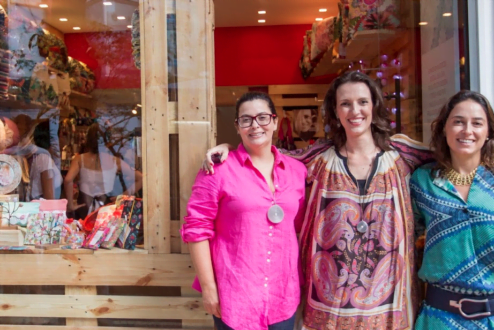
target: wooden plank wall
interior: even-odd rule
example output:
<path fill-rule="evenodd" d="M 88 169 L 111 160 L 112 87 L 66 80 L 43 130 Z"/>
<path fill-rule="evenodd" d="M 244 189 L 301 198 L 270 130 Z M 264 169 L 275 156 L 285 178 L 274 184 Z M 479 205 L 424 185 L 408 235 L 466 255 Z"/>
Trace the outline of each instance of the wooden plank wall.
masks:
<path fill-rule="evenodd" d="M 214 23 L 214 0 L 139 0 L 141 18 L 141 78 L 143 84 L 139 98 L 129 94 L 125 98 L 142 105 L 142 116 L 144 187 L 145 249 L 136 251 L 113 250 L 109 251 L 51 251 L 10 254 L 0 254 L 0 268 L 1 288 L 15 286 L 14 294 L 0 294 L 0 315 L 3 319 L 28 321 L 32 318 L 51 318 L 64 320 L 66 325 L 44 325 L 0 324 L 0 330 L 24 329 L 47 330 L 94 330 L 102 328 L 101 320 L 123 320 L 124 326 L 103 326 L 108 330 L 151 330 L 145 326 L 127 327 L 137 321 L 171 320 L 176 321 L 170 329 L 213 329 L 212 317 L 204 311 L 201 296 L 190 288 L 195 275 L 186 246 L 181 244 L 179 235 L 180 219 L 171 219 L 170 208 L 170 157 L 179 157 L 180 198 L 181 212 L 179 217 L 183 217 L 190 190 L 201 160 L 207 149 L 215 140 Z M 176 14 L 178 58 L 178 102 L 170 102 L 168 92 L 167 38 L 167 14 Z M 61 286 L 63 293 L 49 294 L 17 294 L 32 286 Z M 105 294 L 99 289 L 119 286 L 139 295 Z M 180 148 L 179 153 L 170 153 L 169 134 L 178 134 Z M 156 287 L 161 296 L 149 292 L 145 287 Z M 106 96 L 114 95 L 109 91 Z"/>

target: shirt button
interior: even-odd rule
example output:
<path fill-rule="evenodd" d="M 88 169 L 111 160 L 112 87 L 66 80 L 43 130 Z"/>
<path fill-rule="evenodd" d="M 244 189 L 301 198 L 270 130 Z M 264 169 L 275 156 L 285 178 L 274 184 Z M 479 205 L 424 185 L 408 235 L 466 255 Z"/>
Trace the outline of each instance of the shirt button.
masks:
<path fill-rule="evenodd" d="M 279 187 L 277 183 L 275 186 L 275 188 L 278 188 Z"/>
<path fill-rule="evenodd" d="M 265 277 L 265 281 L 268 281 L 268 277 Z"/>
<path fill-rule="evenodd" d="M 275 203 L 275 201 L 272 201 L 272 205 L 276 204 Z"/>
<path fill-rule="evenodd" d="M 267 287 L 267 284 L 264 284 L 265 287 Z"/>
<path fill-rule="evenodd" d="M 268 264 L 270 261 L 270 259 L 267 259 Z"/>
<path fill-rule="evenodd" d="M 269 233 L 269 236 L 272 236 L 272 233 Z"/>
<path fill-rule="evenodd" d="M 269 256 L 271 253 L 271 251 L 266 252 L 268 253 Z"/>
<path fill-rule="evenodd" d="M 273 226 L 270 226 L 269 229 L 273 229 Z"/>

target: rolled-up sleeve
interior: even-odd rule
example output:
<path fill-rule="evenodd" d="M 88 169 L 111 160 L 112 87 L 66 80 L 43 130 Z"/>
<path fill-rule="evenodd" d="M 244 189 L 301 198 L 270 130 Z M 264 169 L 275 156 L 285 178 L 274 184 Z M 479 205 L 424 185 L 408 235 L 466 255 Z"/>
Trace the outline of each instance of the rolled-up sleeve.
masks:
<path fill-rule="evenodd" d="M 218 179 L 219 180 L 218 174 L 212 175 L 206 175 L 204 172 L 200 171 L 196 178 L 189 201 L 187 205 L 187 214 L 184 218 L 184 223 L 180 231 L 182 238 L 184 242 L 198 242 L 214 238 L 215 232 L 214 225 L 218 210 L 219 200 L 218 185 L 219 187 Z"/>

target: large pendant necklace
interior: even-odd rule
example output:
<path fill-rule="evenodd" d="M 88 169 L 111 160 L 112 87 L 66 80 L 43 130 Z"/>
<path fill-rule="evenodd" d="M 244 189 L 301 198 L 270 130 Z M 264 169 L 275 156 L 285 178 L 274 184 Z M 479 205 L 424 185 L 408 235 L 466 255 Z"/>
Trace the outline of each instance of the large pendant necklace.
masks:
<path fill-rule="evenodd" d="M 452 168 L 451 168 L 445 172 L 445 176 L 453 185 L 462 186 L 466 186 L 471 185 L 476 174 L 477 168 L 476 168 L 468 174 L 462 174 L 458 172 Z"/>

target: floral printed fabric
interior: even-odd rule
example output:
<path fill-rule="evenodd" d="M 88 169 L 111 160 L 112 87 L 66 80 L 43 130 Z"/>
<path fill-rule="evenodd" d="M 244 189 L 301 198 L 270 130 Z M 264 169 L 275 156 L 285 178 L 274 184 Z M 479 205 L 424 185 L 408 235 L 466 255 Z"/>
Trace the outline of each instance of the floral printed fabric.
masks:
<path fill-rule="evenodd" d="M 65 212 L 42 212 L 30 218 L 27 227 L 27 231 L 24 242 L 25 245 L 61 244 L 61 235 L 66 219 Z"/>
<path fill-rule="evenodd" d="M 346 45 L 354 36 L 357 31 L 383 29 L 395 29 L 401 24 L 398 15 L 398 0 L 340 0 L 342 5 L 344 6 L 343 17 L 343 43 Z"/>

